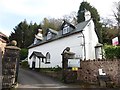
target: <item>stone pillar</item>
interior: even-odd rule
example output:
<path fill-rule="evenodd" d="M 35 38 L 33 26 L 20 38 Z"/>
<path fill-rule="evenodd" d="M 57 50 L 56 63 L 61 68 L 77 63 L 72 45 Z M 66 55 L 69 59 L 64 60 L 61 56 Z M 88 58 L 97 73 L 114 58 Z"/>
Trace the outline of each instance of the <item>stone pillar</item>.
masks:
<path fill-rule="evenodd" d="M 65 49 L 64 50 L 62 54 L 61 53 L 62 57 L 62 70 L 63 68 L 62 73 L 62 79 L 64 83 L 69 83 L 68 78 L 71 78 L 69 77 L 71 73 L 71 71 L 72 70 L 68 69 L 68 59 L 73 58 L 75 54 L 76 53 L 70 52 L 70 48 L 68 47 Z M 69 74 L 69 75 L 68 76 L 68 74 Z"/>
<path fill-rule="evenodd" d="M 17 83 L 18 72 L 19 68 L 19 61 L 20 59 L 19 54 L 20 48 L 16 47 L 15 44 L 16 46 L 16 41 L 13 41 L 11 45 L 12 46 L 7 46 L 5 47 L 5 51 L 2 62 L 2 77 L 3 75 L 2 84 L 2 89 L 6 88 L 10 88 L 14 87 Z"/>

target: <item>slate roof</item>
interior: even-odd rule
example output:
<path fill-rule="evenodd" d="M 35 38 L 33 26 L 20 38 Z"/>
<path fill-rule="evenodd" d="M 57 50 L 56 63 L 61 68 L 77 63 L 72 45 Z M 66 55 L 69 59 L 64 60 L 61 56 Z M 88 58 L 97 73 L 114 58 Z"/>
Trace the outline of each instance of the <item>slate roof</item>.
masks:
<path fill-rule="evenodd" d="M 65 24 L 66 24 L 73 28 L 74 30 L 75 28 L 75 26 L 65 20 L 64 21 L 61 27 L 62 30 Z"/>
<path fill-rule="evenodd" d="M 8 37 L 6 35 L 1 32 L 0 31 L 0 36 Z"/>
<path fill-rule="evenodd" d="M 4 42 L 4 43 L 8 42 L 8 37 L 4 34 L 1 32 L 0 33 L 0 41 Z"/>
<path fill-rule="evenodd" d="M 83 31 L 83 30 L 89 22 L 91 19 L 87 21 L 85 21 L 80 23 L 75 26 L 75 29 L 68 33 L 64 35 L 62 34 L 62 30 L 58 31 L 58 33 L 55 37 L 50 40 L 46 40 L 46 37 L 44 37 L 43 41 L 40 42 L 35 44 L 34 43 L 29 46 L 28 48 L 32 48 L 40 45 L 54 41 L 59 39 L 62 38 L 75 34 Z"/>
<path fill-rule="evenodd" d="M 50 28 L 49 27 L 47 31 L 51 31 L 50 32 L 57 35 L 58 33 L 58 31 L 56 31 Z"/>
<path fill-rule="evenodd" d="M 39 58 L 45 58 L 45 57 L 41 52 L 37 52 L 35 51 L 30 55 L 29 59 L 30 58 L 31 60 L 32 56 L 35 56 Z"/>

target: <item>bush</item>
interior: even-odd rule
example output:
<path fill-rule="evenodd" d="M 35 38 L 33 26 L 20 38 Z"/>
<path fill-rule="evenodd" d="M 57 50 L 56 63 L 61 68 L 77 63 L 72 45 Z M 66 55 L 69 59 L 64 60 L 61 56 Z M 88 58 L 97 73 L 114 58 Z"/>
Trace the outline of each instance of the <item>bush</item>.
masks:
<path fill-rule="evenodd" d="M 21 67 L 24 68 L 28 68 L 29 67 L 28 62 L 29 61 L 23 61 L 25 62 L 21 62 Z"/>
<path fill-rule="evenodd" d="M 23 48 L 22 50 L 21 48 L 20 55 L 20 60 L 25 60 L 23 59 L 27 58 L 28 53 L 28 49 Z"/>
<path fill-rule="evenodd" d="M 47 72 L 57 72 L 62 71 L 62 68 L 57 65 L 58 66 L 51 68 L 53 67 L 49 68 L 41 68 L 40 71 Z"/>
<path fill-rule="evenodd" d="M 58 72 L 62 70 L 62 68 L 57 65 L 57 66 L 52 68 L 51 71 Z"/>
<path fill-rule="evenodd" d="M 109 45 L 108 47 L 108 45 L 104 47 L 105 54 L 105 58 L 108 59 L 116 59 L 114 58 L 119 59 L 120 59 L 120 46 L 111 46 Z"/>

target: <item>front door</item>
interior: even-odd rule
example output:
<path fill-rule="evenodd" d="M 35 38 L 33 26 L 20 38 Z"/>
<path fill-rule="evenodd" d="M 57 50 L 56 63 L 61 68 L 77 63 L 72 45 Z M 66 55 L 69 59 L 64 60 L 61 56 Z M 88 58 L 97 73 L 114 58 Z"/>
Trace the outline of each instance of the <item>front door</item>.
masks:
<path fill-rule="evenodd" d="M 35 69 L 35 61 L 33 61 L 32 64 L 32 69 Z"/>

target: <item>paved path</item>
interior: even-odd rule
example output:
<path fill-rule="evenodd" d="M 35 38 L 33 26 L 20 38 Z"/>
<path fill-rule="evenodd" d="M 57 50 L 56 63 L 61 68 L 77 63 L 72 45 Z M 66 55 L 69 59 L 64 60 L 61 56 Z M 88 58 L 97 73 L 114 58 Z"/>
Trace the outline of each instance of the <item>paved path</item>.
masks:
<path fill-rule="evenodd" d="M 46 76 L 31 70 L 25 70 L 20 68 L 18 77 L 18 81 L 19 85 L 18 83 L 18 88 L 24 88 L 22 89 L 26 88 L 30 88 L 28 89 L 33 88 L 43 88 L 39 90 L 45 90 L 43 89 L 47 90 L 45 89 L 51 90 L 49 89 L 53 90 L 53 89 L 57 90 L 61 88 L 65 90 L 67 89 L 65 88 L 70 88 L 70 86 L 64 84 L 52 79 L 52 78 Z M 76 86 L 73 87 L 72 85 L 72 88 L 76 88 Z M 70 90 L 72 90 L 71 88 Z"/>

